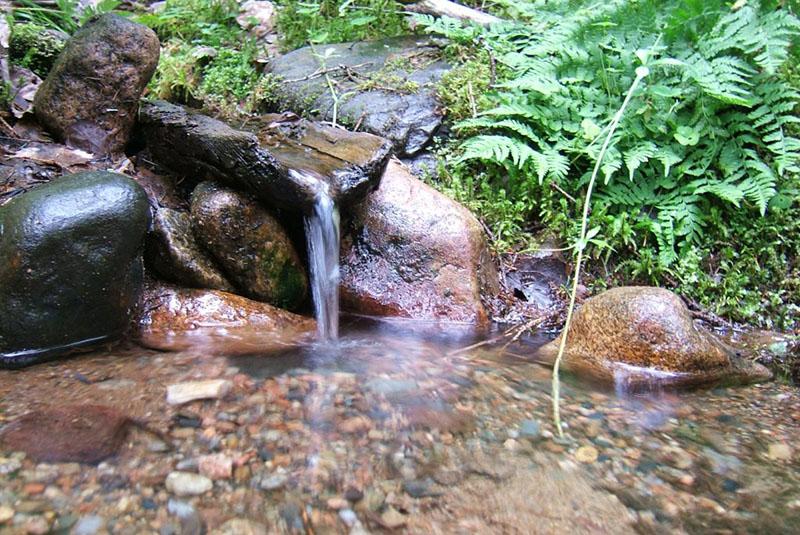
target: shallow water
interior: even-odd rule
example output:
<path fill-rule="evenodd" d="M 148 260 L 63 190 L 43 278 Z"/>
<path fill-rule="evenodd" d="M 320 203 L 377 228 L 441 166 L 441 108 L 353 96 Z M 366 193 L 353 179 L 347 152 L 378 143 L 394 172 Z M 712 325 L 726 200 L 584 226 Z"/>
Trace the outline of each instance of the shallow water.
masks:
<path fill-rule="evenodd" d="M 0 373 L 0 417 L 4 420 L 49 403 L 98 403 L 116 407 L 168 433 L 176 449 L 162 452 L 155 437 L 135 430 L 119 455 L 97 466 L 76 470 L 67 464 L 39 465 L 27 459 L 13 475 L 2 472 L 12 452 L 0 452 L 0 506 L 9 505 L 17 515 L 0 530 L 44 516 L 50 522 L 96 514 L 112 533 L 180 532 L 185 521 L 175 514 L 177 501 L 187 505 L 211 532 L 235 517 L 265 524 L 268 533 L 324 533 L 383 532 L 434 533 L 621 533 L 636 531 L 651 533 L 787 533 L 800 526 L 800 481 L 795 447 L 800 425 L 800 400 L 794 387 L 778 384 L 684 392 L 619 393 L 566 378 L 561 405 L 567 436 L 559 440 L 550 421 L 550 369 L 535 363 L 535 348 L 550 338 L 545 334 L 511 342 L 501 331 L 477 334 L 466 327 L 343 318 L 340 340 L 259 354 L 224 357 L 218 345 L 176 353 L 158 353 L 131 347 L 90 354 L 21 371 Z M 197 472 L 198 460 L 211 453 L 233 461 L 233 471 L 200 496 L 176 496 L 163 485 L 170 471 Z M 234 386 L 225 399 L 198 401 L 176 407 L 165 404 L 165 387 L 180 381 L 225 378 Z"/>

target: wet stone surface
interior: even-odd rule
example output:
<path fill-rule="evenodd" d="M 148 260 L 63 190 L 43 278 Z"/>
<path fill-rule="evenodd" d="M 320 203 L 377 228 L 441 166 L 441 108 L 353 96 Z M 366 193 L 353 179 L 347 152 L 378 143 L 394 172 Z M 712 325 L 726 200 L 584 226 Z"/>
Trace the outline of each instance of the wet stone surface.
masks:
<path fill-rule="evenodd" d="M 81 533 L 104 529 L 114 533 L 220 532 L 225 533 L 442 533 L 789 533 L 800 519 L 797 437 L 800 425 L 800 400 L 796 388 L 777 383 L 676 393 L 654 391 L 631 395 L 567 380 L 562 389 L 565 438 L 557 438 L 550 417 L 550 370 L 528 359 L 541 340 L 522 340 L 506 346 L 507 338 L 498 334 L 494 343 L 476 346 L 476 337 L 431 326 L 343 321 L 344 335 L 336 345 L 304 347 L 275 354 L 225 358 L 202 346 L 176 353 L 158 353 L 131 347 L 0 374 L 0 426 L 48 402 L 105 404 L 166 433 L 167 444 L 134 428 L 118 455 L 93 466 L 70 463 L 41 464 L 16 452 L 0 449 L 0 533 L 41 532 L 61 526 L 81 526 Z M 167 387 L 192 381 L 228 381 L 231 388 L 217 398 L 167 405 Z"/>

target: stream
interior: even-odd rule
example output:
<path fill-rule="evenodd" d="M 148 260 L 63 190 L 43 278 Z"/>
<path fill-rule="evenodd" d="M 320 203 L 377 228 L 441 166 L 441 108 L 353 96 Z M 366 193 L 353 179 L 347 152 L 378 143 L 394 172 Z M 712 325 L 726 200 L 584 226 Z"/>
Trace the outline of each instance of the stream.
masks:
<path fill-rule="evenodd" d="M 168 432 L 173 449 L 143 431 L 134 430 L 118 455 L 95 466 L 44 464 L 0 454 L 0 497 L 13 505 L 13 525 L 23 526 L 42 515 L 64 525 L 92 517 L 113 533 L 198 533 L 189 527 L 204 524 L 211 533 L 248 533 L 241 522 L 265 527 L 267 533 L 523 533 L 789 533 L 800 520 L 800 479 L 793 451 L 800 426 L 800 403 L 793 387 L 777 383 L 686 392 L 632 392 L 597 387 L 565 377 L 562 406 L 566 437 L 556 438 L 550 418 L 550 370 L 535 361 L 535 349 L 551 337 L 544 333 L 511 342 L 503 332 L 477 333 L 466 327 L 344 316 L 339 339 L 263 353 L 225 357 L 216 345 L 172 354 L 123 347 L 0 375 L 0 418 L 9 419 L 51 401 L 110 405 Z M 165 403 L 165 388 L 176 383 L 213 379 L 229 380 L 232 389 L 224 397 L 174 407 Z M 165 490 L 164 479 L 175 472 L 213 480 L 213 487 L 196 495 Z"/>

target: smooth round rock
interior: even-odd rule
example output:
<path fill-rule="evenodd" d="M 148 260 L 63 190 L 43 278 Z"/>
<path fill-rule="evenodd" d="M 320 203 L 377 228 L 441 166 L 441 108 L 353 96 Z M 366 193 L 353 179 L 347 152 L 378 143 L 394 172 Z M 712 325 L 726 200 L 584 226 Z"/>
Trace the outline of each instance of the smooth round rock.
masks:
<path fill-rule="evenodd" d="M 203 494 L 212 489 L 213 485 L 212 481 L 207 477 L 197 474 L 186 472 L 172 472 L 167 476 L 165 485 L 168 491 L 178 496 L 194 496 Z"/>
<path fill-rule="evenodd" d="M 299 257 L 288 235 L 279 222 L 254 199 L 246 195 L 211 182 L 203 182 L 196 187 L 192 195 L 191 214 L 193 228 L 200 244 L 208 250 L 222 268 L 229 280 L 235 284 L 243 295 L 284 309 L 295 310 L 306 300 L 308 292 L 308 280 Z"/>
<path fill-rule="evenodd" d="M 772 376 L 766 368 L 742 356 L 695 323 L 688 309 L 680 297 L 666 289 L 650 287 L 619 287 L 604 292 L 587 300 L 575 313 L 568 337 L 562 365 L 562 369 L 587 377 L 614 384 L 621 390 L 655 386 L 690 386 L 723 383 L 746 383 L 767 380 Z M 539 349 L 539 356 L 548 361 L 555 361 L 561 337 Z"/>
<path fill-rule="evenodd" d="M 82 27 L 66 44 L 49 74 L 38 90 L 34 102 L 35 115 L 58 139 L 72 146 L 100 154 L 122 151 L 126 144 L 135 121 L 140 96 L 153 74 L 159 59 L 160 45 L 156 34 L 145 26 L 115 14 L 105 14 Z"/>
<path fill-rule="evenodd" d="M 62 177 L 17 197 L 0 208 L 0 360 L 0 367 L 21 367 L 57 357 L 72 349 L 118 338 L 128 326 L 141 287 L 142 277 L 142 262 L 140 254 L 149 219 L 149 207 L 145 191 L 129 177 L 109 172 L 86 172 Z"/>

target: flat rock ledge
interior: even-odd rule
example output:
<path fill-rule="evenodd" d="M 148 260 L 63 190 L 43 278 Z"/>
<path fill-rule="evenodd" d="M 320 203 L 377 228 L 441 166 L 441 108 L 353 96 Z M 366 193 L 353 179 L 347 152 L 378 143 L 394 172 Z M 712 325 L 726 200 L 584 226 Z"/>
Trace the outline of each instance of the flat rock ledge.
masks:
<path fill-rule="evenodd" d="M 258 134 L 234 128 L 223 122 L 197 112 L 162 101 L 142 103 L 140 119 L 150 151 L 157 162 L 177 172 L 197 179 L 208 178 L 220 179 L 235 187 L 249 191 L 272 208 L 310 212 L 321 189 L 327 187 L 330 196 L 341 205 L 356 202 L 377 185 L 390 155 L 391 144 L 379 137 L 364 133 L 354 133 L 295 120 L 291 128 L 269 131 L 275 120 L 262 123 L 261 139 L 273 143 L 272 147 L 264 146 Z"/>

